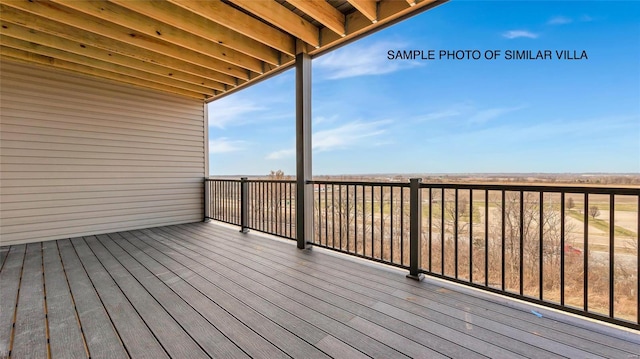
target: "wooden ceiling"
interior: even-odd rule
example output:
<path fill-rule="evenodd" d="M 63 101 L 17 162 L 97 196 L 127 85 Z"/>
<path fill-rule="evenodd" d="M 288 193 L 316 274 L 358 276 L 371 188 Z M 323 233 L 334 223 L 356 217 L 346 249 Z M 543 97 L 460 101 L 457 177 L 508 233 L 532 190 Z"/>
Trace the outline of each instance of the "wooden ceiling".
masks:
<path fill-rule="evenodd" d="M 439 5 L 447 0 L 168 0 L 0 0 L 0 56 L 18 61 L 36 63 L 208 101 L 293 66 L 296 52 L 305 51 L 313 56 L 403 18 Z"/>

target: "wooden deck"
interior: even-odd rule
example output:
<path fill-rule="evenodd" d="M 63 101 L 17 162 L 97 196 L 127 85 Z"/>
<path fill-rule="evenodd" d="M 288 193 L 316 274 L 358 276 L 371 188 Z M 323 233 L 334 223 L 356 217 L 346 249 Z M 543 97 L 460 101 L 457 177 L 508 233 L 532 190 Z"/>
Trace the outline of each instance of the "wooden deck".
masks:
<path fill-rule="evenodd" d="M 576 358 L 637 358 L 640 351 L 638 332 L 558 314 L 538 318 L 527 309 L 528 304 L 506 305 L 506 299 L 489 295 L 474 295 L 472 291 L 430 280 L 419 283 L 405 278 L 403 271 L 319 250 L 298 251 L 293 244 L 254 234 L 239 234 L 236 229 L 210 223 L 196 223 L 0 248 L 0 357 L 27 358 L 160 358 L 164 357 L 185 358 L 316 358 L 403 357 L 426 358 L 452 357 L 533 358 L 571 357 Z"/>

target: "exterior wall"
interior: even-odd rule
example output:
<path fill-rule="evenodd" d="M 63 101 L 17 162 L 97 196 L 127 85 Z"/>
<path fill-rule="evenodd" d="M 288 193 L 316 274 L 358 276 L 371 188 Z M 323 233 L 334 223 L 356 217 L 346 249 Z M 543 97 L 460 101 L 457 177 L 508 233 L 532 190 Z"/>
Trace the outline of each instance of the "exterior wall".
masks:
<path fill-rule="evenodd" d="M 94 234 L 172 224 L 200 221 L 203 217 L 203 179 L 205 175 L 205 116 L 203 102 L 36 66 L 3 61 L 0 65 L 0 244 L 5 245 Z"/>

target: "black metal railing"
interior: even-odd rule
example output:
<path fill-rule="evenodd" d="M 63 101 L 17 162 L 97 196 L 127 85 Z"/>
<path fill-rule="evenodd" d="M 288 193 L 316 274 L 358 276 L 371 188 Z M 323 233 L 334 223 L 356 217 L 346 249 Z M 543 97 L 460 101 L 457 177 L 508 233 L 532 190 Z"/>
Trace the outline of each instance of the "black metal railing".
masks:
<path fill-rule="evenodd" d="M 250 229 L 290 239 L 295 239 L 296 233 L 295 193 L 296 189 L 295 181 L 289 180 L 250 180 L 245 177 L 239 180 L 219 179 L 205 179 L 205 190 L 209 191 L 205 197 L 208 202 L 205 207 L 205 218 L 216 220 L 240 226 L 241 231 L 245 232 Z"/>
<path fill-rule="evenodd" d="M 409 268 L 409 238 L 410 234 L 409 183 L 347 182 L 323 181 L 311 181 L 314 191 L 314 238 L 308 242 L 315 245 L 405 268 Z"/>
<path fill-rule="evenodd" d="M 247 217 L 246 228 L 255 230 L 290 239 L 295 239 L 296 235 L 296 215 L 295 210 L 296 186 L 295 181 L 283 180 L 246 180 L 247 186 L 246 190 L 248 195 L 247 204 Z"/>
<path fill-rule="evenodd" d="M 636 328 L 640 311 L 638 296 L 640 263 L 638 246 L 640 189 L 559 186 L 439 184 L 421 184 L 423 202 L 421 215 L 422 219 L 420 272 L 464 284 L 583 315 Z M 616 220 L 616 214 L 624 215 L 624 223 Z"/>
<path fill-rule="evenodd" d="M 308 181 L 313 190 L 314 212 L 314 235 L 307 243 L 409 270 L 409 277 L 417 279 L 424 274 L 633 328 L 639 329 L 640 250 L 637 245 L 640 228 L 640 188 L 463 184 L 429 184 L 413 178 L 410 182 Z M 295 239 L 295 181 L 243 180 L 207 180 L 211 218 L 288 238 Z"/>
<path fill-rule="evenodd" d="M 219 221 L 236 225 L 241 225 L 241 180 L 225 179 L 205 179 L 205 218 Z"/>

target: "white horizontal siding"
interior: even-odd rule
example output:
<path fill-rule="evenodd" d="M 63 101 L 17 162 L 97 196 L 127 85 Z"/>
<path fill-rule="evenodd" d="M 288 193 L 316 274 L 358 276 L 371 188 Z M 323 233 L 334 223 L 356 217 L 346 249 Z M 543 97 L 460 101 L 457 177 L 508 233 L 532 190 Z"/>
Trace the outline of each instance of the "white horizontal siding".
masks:
<path fill-rule="evenodd" d="M 0 65 L 0 245 L 6 245 L 197 221 L 203 219 L 203 178 L 205 174 L 205 135 L 203 102 L 42 67 L 2 61 Z"/>

